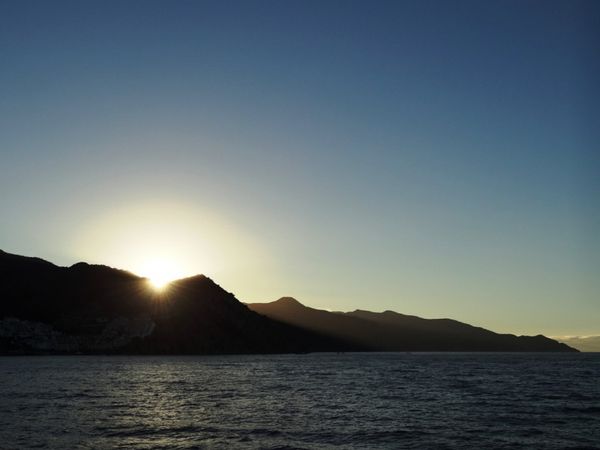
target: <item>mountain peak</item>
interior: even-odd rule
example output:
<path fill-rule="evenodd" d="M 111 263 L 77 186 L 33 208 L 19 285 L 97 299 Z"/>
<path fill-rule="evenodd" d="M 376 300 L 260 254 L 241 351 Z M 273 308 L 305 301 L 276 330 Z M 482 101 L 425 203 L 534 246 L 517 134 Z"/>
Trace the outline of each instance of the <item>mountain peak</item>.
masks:
<path fill-rule="evenodd" d="M 292 297 L 286 296 L 288 297 L 282 297 L 279 299 L 273 302 L 274 304 L 290 306 L 304 306 L 299 301 Z"/>
<path fill-rule="evenodd" d="M 216 284 L 213 280 L 206 276 L 202 274 L 195 274 L 197 275 L 188 276 L 175 280 L 172 282 L 179 283 L 187 283 L 210 282 L 214 284 Z"/>

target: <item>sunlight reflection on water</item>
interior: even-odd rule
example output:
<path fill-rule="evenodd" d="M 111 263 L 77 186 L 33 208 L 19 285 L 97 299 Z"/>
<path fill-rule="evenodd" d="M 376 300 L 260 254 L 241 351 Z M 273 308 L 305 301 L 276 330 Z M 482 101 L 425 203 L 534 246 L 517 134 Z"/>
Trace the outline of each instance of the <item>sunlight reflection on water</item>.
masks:
<path fill-rule="evenodd" d="M 0 448 L 230 448 L 275 448 L 286 445 L 296 448 L 416 448 L 429 447 L 474 448 L 555 448 L 578 447 L 594 448 L 600 441 L 600 354 L 324 354 L 302 355 L 178 357 L 71 356 L 59 357 L 0 357 Z"/>

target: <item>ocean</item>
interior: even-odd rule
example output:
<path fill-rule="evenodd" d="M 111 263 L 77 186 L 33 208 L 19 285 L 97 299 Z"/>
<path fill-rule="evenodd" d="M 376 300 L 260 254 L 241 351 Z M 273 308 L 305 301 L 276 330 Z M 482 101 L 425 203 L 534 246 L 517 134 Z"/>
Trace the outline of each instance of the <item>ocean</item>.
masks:
<path fill-rule="evenodd" d="M 389 449 L 414 448 L 457 449 L 519 448 L 538 449 L 600 449 L 600 354 L 352 353 L 338 354 L 218 356 L 51 356 L 0 358 L 0 449 L 103 449 L 222 448 Z"/>

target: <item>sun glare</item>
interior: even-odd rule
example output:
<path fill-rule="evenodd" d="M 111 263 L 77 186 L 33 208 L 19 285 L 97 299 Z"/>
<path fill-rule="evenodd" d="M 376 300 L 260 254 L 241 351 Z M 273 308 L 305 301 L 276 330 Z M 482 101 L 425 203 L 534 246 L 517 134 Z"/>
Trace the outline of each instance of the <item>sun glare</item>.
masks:
<path fill-rule="evenodd" d="M 165 288 L 169 283 L 171 281 L 173 281 L 168 278 L 160 275 L 156 275 L 158 276 L 149 277 L 149 281 L 151 285 L 154 289 L 161 290 Z"/>
<path fill-rule="evenodd" d="M 181 272 L 174 263 L 166 260 L 153 260 L 146 263 L 140 274 L 147 278 L 150 284 L 154 289 L 159 290 L 165 289 L 168 285 L 171 282 L 182 276 Z"/>

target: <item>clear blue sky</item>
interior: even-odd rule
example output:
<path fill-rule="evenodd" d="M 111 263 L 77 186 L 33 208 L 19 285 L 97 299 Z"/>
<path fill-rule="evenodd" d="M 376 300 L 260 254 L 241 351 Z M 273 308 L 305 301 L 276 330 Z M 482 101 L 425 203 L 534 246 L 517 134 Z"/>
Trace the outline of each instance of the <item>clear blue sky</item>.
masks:
<path fill-rule="evenodd" d="M 185 273 L 205 272 L 244 301 L 269 301 L 288 294 L 311 306 L 340 310 L 392 310 L 429 317 L 451 317 L 504 332 L 557 334 L 600 334 L 600 1 L 416 1 L 412 2 L 292 1 L 1 1 L 0 9 L 0 249 L 43 257 L 66 266 L 83 259 L 140 272 L 144 258 L 165 258 Z"/>

